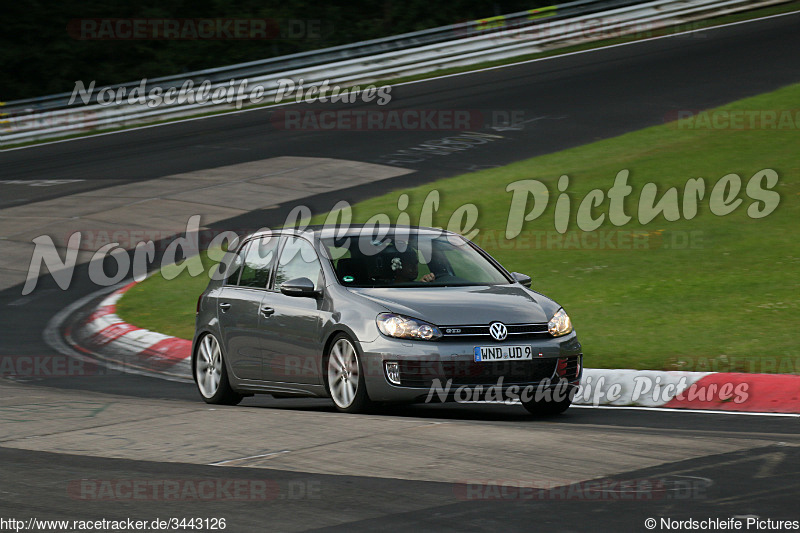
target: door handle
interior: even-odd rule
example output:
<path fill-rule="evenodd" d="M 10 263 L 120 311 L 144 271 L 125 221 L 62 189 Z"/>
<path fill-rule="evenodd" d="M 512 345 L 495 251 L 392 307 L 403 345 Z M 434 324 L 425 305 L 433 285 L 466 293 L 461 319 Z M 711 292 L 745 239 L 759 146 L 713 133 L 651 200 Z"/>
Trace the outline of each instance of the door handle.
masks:
<path fill-rule="evenodd" d="M 274 314 L 275 310 L 274 308 L 267 306 L 262 306 L 260 309 L 261 314 L 266 318 L 268 318 L 273 314 Z"/>
<path fill-rule="evenodd" d="M 219 307 L 222 312 L 226 312 L 231 306 L 231 304 L 227 302 L 223 302 L 219 304 Z"/>

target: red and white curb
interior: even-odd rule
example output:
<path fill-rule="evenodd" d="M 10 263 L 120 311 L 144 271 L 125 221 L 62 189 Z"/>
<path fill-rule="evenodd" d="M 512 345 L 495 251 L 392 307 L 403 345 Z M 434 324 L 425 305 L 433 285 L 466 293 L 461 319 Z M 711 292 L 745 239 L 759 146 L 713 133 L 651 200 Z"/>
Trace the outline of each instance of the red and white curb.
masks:
<path fill-rule="evenodd" d="M 122 320 L 116 313 L 117 302 L 137 282 L 133 282 L 115 291 L 103 299 L 97 307 L 66 334 L 72 346 L 82 352 L 92 354 L 123 365 L 157 373 L 164 373 L 183 377 L 190 376 L 188 361 L 191 353 L 191 341 L 163 334 L 138 327 Z"/>
<path fill-rule="evenodd" d="M 574 405 L 635 407 L 702 410 L 761 413 L 800 413 L 800 375 L 638 370 L 626 369 L 599 369 L 585 368 L 581 385 L 573 401 Z M 116 313 L 116 302 L 137 283 L 133 282 L 106 296 L 96 308 L 71 331 L 66 333 L 73 348 L 149 372 L 185 378 L 191 376 L 189 361 L 191 350 L 191 341 L 147 330 L 125 322 Z"/>
<path fill-rule="evenodd" d="M 579 405 L 602 405 L 656 407 L 684 409 L 771 413 L 800 413 L 800 376 L 796 375 L 710 372 L 656 371 L 617 369 L 585 369 L 580 389 L 573 403 Z"/>

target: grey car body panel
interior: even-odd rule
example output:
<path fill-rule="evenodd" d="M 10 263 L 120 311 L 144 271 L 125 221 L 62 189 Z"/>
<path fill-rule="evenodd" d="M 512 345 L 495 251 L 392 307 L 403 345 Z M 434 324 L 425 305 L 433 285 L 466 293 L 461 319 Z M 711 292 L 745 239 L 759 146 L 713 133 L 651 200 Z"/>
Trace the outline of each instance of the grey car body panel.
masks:
<path fill-rule="evenodd" d="M 389 383 L 384 376 L 384 361 L 396 361 L 405 357 L 412 358 L 420 358 L 433 363 L 441 361 L 446 362 L 468 363 L 472 361 L 475 342 L 447 343 L 416 341 L 399 346 L 391 339 L 383 337 L 372 343 L 362 343 L 364 358 L 363 364 L 371 378 L 366 383 L 370 398 L 376 401 L 396 402 L 415 401 L 426 398 L 430 392 L 430 387 L 417 388 L 396 386 Z M 542 353 L 542 359 L 581 355 L 581 347 L 574 332 L 563 337 L 529 341 L 509 341 L 509 344 L 532 344 L 535 351 Z M 513 385 L 501 387 L 504 390 Z"/>
<path fill-rule="evenodd" d="M 331 261 L 319 254 L 325 282 L 319 298 L 288 296 L 268 288 L 234 289 L 218 279 L 212 279 L 199 300 L 192 354 L 196 353 L 197 342 L 206 333 L 214 334 L 221 341 L 230 383 L 233 389 L 242 393 L 274 393 L 292 395 L 327 396 L 323 355 L 332 339 L 341 332 L 354 340 L 365 370 L 366 386 L 370 398 L 376 401 L 417 401 L 428 396 L 429 388 L 401 387 L 389 383 L 384 374 L 384 361 L 406 358 L 423 358 L 429 361 L 472 361 L 474 347 L 493 340 L 454 342 L 416 341 L 386 337 L 377 328 L 376 317 L 383 312 L 392 312 L 427 321 L 437 325 L 485 325 L 496 320 L 509 324 L 546 323 L 561 307 L 553 300 L 516 282 L 509 272 L 483 250 L 474 246 L 510 280 L 508 285 L 456 287 L 394 288 L 347 288 L 338 283 Z M 531 344 L 543 359 L 583 355 L 575 331 L 566 336 L 504 341 L 508 344 Z M 236 313 L 257 314 L 255 319 L 251 316 L 232 316 L 233 307 L 223 314 L 218 306 L 232 291 L 251 294 L 251 301 L 237 307 Z M 252 328 L 255 321 L 259 330 L 250 341 L 237 340 L 230 346 L 231 333 L 225 331 L 231 322 Z M 307 238 L 319 253 L 322 248 L 319 231 L 301 233 L 291 230 L 279 230 L 279 234 Z M 259 311 L 264 304 L 276 310 L 274 314 L 265 318 Z M 241 240 L 237 251 L 260 233 Z M 260 361 L 261 376 L 255 374 L 256 361 Z M 261 347 L 256 355 L 250 351 L 255 344 Z"/>
<path fill-rule="evenodd" d="M 393 312 L 421 319 L 437 325 L 456 325 L 487 324 L 494 321 L 500 321 L 507 324 L 526 323 L 546 323 L 552 315 L 548 316 L 538 302 L 535 294 L 518 284 L 488 286 L 411 288 L 398 289 L 388 288 L 352 288 L 351 292 L 385 306 Z"/>
<path fill-rule="evenodd" d="M 217 298 L 217 316 L 220 326 L 220 341 L 225 348 L 225 352 L 233 374 L 246 379 L 261 379 L 263 360 L 262 346 L 266 332 L 259 309 L 266 292 L 258 289 L 230 286 L 220 287 Z M 225 310 L 220 309 L 222 302 L 230 307 Z"/>

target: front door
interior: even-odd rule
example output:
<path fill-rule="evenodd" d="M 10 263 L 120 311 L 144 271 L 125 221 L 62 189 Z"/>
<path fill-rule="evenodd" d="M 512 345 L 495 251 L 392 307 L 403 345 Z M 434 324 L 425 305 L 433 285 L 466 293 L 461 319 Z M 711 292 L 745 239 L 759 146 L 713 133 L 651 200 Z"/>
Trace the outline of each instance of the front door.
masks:
<path fill-rule="evenodd" d="M 267 380 L 280 383 L 321 384 L 320 371 L 320 362 L 323 349 L 321 335 L 323 319 L 325 312 L 321 310 L 323 300 L 307 297 L 286 296 L 280 292 L 280 286 L 283 282 L 302 277 L 309 278 L 320 290 L 325 284 L 319 259 L 311 243 L 303 239 L 295 237 L 287 237 L 275 270 L 274 290 L 269 292 L 265 298 L 264 305 L 272 310 L 270 317 L 263 319 L 271 325 L 265 329 L 265 360 L 264 375 Z"/>

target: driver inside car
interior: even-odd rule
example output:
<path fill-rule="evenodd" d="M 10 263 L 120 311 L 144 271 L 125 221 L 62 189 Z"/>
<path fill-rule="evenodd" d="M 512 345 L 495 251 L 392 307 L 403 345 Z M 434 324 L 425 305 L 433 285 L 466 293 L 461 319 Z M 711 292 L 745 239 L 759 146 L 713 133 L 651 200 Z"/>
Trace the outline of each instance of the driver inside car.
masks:
<path fill-rule="evenodd" d="M 417 251 L 409 249 L 393 258 L 391 262 L 391 266 L 394 276 L 394 281 L 400 283 L 417 281 L 418 271 L 418 264 Z M 431 272 L 422 277 L 419 281 L 428 282 L 435 280 L 435 275 Z"/>

